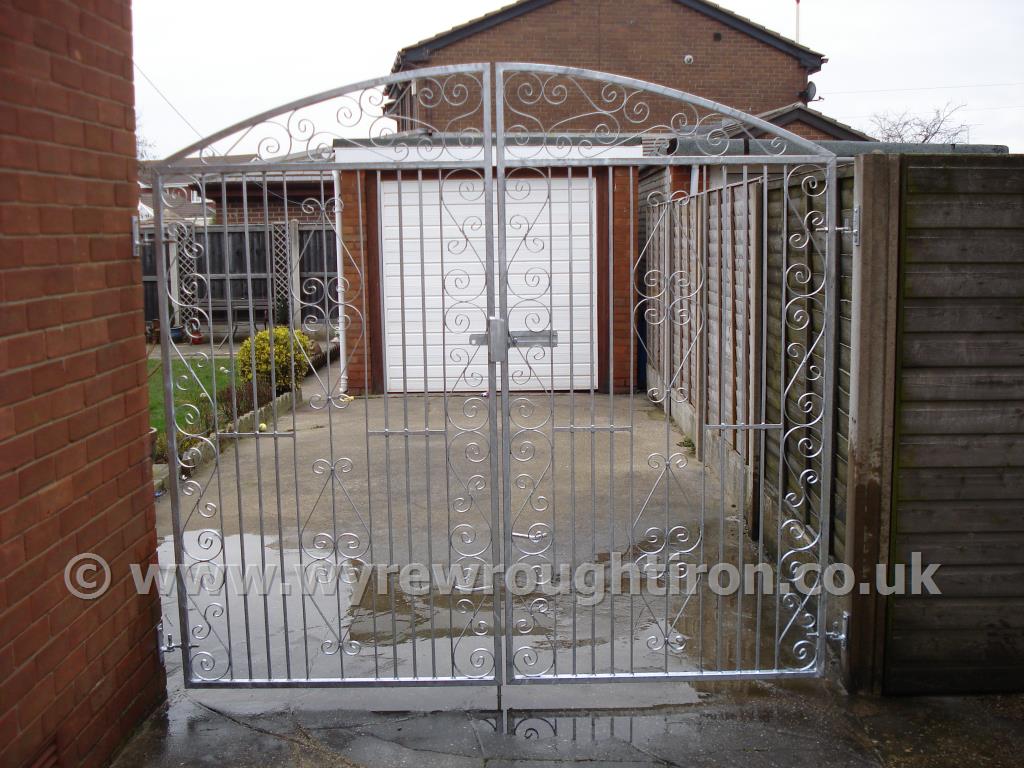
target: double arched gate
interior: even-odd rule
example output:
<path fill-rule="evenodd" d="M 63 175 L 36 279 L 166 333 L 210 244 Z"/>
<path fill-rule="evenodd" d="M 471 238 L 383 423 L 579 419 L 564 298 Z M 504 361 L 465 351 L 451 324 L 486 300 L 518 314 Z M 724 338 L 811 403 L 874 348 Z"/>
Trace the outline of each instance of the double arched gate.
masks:
<path fill-rule="evenodd" d="M 824 667 L 824 600 L 811 593 L 819 578 L 804 566 L 826 563 L 831 489 L 835 282 L 835 157 L 821 147 L 753 117 L 669 88 L 597 72 L 533 64 L 481 64 L 403 72 L 331 91 L 255 116 L 152 166 L 160 312 L 168 450 L 175 480 L 158 512 L 173 531 L 178 635 L 188 685 L 377 685 L 816 674 Z M 255 345 L 242 340 L 266 328 L 270 336 Z"/>

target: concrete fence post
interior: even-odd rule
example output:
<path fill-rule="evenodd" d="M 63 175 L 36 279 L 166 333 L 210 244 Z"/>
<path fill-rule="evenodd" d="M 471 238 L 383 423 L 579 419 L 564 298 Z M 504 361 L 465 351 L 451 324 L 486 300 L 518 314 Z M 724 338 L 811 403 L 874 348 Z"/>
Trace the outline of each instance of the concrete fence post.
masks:
<path fill-rule="evenodd" d="M 855 204 L 861 211 L 859 244 L 853 248 L 852 335 L 846 559 L 855 572 L 857 582 L 873 582 L 876 564 L 887 562 L 892 492 L 892 477 L 900 231 L 900 179 L 901 157 L 873 154 L 857 157 L 855 168 Z M 880 693 L 885 625 L 886 598 L 874 594 L 860 595 L 856 589 L 850 596 L 850 622 L 844 679 L 848 689 Z"/>

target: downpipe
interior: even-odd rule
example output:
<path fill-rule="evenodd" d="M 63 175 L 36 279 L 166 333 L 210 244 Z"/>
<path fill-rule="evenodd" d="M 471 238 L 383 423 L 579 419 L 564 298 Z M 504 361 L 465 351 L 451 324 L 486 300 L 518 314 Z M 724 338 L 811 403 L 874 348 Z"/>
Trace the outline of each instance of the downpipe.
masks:
<path fill-rule="evenodd" d="M 338 350 L 340 367 L 339 384 L 340 394 L 347 394 L 348 384 L 347 359 L 347 324 L 343 321 L 345 317 L 343 263 L 342 225 L 342 213 L 340 175 L 339 171 L 333 171 L 332 176 L 334 196 L 335 200 L 334 223 L 336 247 L 336 263 L 339 297 L 339 315 L 340 325 Z"/>

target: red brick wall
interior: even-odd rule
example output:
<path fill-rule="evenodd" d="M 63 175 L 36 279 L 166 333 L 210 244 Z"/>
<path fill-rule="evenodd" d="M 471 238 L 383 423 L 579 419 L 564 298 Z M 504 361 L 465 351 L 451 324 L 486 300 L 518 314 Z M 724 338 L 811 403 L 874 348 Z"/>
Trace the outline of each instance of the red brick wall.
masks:
<path fill-rule="evenodd" d="M 834 136 L 830 135 L 799 120 L 797 120 L 784 126 L 784 129 L 804 138 L 814 141 L 828 141 L 835 140 Z"/>
<path fill-rule="evenodd" d="M 289 181 L 287 187 L 287 207 L 285 203 L 284 186 L 279 182 L 267 182 L 266 187 L 266 203 L 264 203 L 264 188 L 257 174 L 246 182 L 247 203 L 244 207 L 240 181 L 234 180 L 228 182 L 226 204 L 223 198 L 221 183 L 207 181 L 206 196 L 214 202 L 216 212 L 210 222 L 211 227 L 226 223 L 230 225 L 242 225 L 247 223 L 252 230 L 261 229 L 265 223 L 280 223 L 294 220 L 302 223 L 319 224 L 324 219 L 319 206 L 322 194 L 325 207 L 329 204 L 334 193 L 331 175 L 326 172 L 322 189 L 318 182 Z M 309 204 L 305 210 L 302 203 L 308 200 Z"/>
<path fill-rule="evenodd" d="M 639 169 L 620 167 L 612 170 L 611 207 L 608 203 L 608 169 L 600 169 L 595 173 L 598 189 L 596 228 L 598 235 L 596 254 L 598 321 L 596 330 L 598 345 L 598 369 L 600 390 L 607 393 L 609 373 L 614 383 L 614 392 L 627 392 L 638 383 L 637 372 L 630 365 L 631 347 L 635 364 L 636 340 L 632 338 L 632 310 L 637 297 L 630 295 L 633 288 L 631 284 L 632 265 L 639 255 L 638 229 L 636 219 L 639 209 L 638 187 L 639 181 Z M 611 220 L 611 281 L 612 303 L 608 303 L 609 269 L 608 256 L 609 216 Z M 611 361 L 608 356 L 609 340 L 612 347 Z"/>
<path fill-rule="evenodd" d="M 414 67 L 483 62 L 516 61 L 582 67 L 642 79 L 690 92 L 754 114 L 795 102 L 806 86 L 807 72 L 794 57 L 671 0 L 561 0 L 437 50 L 427 62 L 410 65 Z M 694 56 L 693 64 L 684 64 L 686 54 Z"/>
<path fill-rule="evenodd" d="M 0 121 L 4 134 L 0 151 L 0 600 L 0 766 L 29 765 L 48 749 L 55 749 L 62 765 L 100 765 L 164 695 L 164 677 L 156 650 L 154 627 L 160 614 L 157 596 L 137 597 L 129 577 L 128 563 L 147 563 L 155 557 L 155 527 L 147 436 L 148 422 L 139 264 L 133 259 L 129 233 L 136 202 L 131 20 L 128 0 L 108 0 L 79 4 L 49 0 L 17 0 L 0 5 Z M 111 589 L 90 602 L 69 595 L 62 573 L 71 556 L 87 551 L 99 554 L 111 564 Z"/>

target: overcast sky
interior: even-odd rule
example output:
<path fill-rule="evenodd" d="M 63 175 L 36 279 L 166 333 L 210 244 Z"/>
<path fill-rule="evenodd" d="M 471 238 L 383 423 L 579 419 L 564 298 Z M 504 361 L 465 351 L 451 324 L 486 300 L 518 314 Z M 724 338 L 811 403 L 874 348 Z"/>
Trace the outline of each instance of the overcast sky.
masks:
<path fill-rule="evenodd" d="M 398 49 L 507 4 L 508 0 L 390 0 L 382 2 L 339 0 L 133 0 L 135 62 L 152 83 L 135 70 L 136 95 L 142 133 L 155 145 L 155 155 L 165 156 L 198 138 L 186 120 L 204 135 L 270 107 L 326 89 L 388 73 Z M 947 103 L 965 105 L 959 118 L 970 125 L 970 142 L 1006 144 L 1014 151 L 1024 151 L 1024 0 L 801 0 L 801 42 L 827 55 L 830 61 L 813 78 L 823 99 L 812 107 L 870 132 L 870 115 L 885 111 L 926 113 Z M 795 33 L 794 0 L 719 0 L 720 4 L 791 38 Z M 154 88 L 154 84 L 184 117 L 178 116 Z"/>

